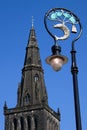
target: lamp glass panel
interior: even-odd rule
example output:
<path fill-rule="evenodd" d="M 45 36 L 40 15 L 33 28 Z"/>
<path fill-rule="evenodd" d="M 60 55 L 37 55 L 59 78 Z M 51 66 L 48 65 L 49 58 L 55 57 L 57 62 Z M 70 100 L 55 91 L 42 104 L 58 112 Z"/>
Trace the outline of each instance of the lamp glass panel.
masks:
<path fill-rule="evenodd" d="M 59 58 L 55 58 L 51 59 L 50 63 L 52 67 L 55 71 L 59 71 L 61 69 L 64 62 L 63 63 L 63 59 L 58 57 Z"/>

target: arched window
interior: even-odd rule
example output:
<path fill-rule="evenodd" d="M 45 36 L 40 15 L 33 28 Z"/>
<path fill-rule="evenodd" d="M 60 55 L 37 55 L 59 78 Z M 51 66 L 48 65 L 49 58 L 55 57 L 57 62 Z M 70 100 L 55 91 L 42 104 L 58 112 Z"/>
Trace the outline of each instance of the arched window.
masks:
<path fill-rule="evenodd" d="M 31 130 L 31 120 L 29 116 L 27 117 L 28 129 L 29 130 Z"/>
<path fill-rule="evenodd" d="M 23 99 L 24 105 L 29 105 L 30 101 L 30 95 L 27 93 L 26 93 Z"/>
<path fill-rule="evenodd" d="M 14 130 L 17 130 L 17 121 L 16 117 L 13 121 L 14 125 Z"/>
<path fill-rule="evenodd" d="M 39 79 L 39 77 L 37 73 L 34 77 L 34 81 L 37 82 Z"/>
<path fill-rule="evenodd" d="M 30 97 L 28 93 L 27 93 L 25 97 L 25 102 L 28 103 L 29 103 L 30 99 Z"/>
<path fill-rule="evenodd" d="M 38 130 L 38 121 L 36 117 L 35 118 L 35 130 Z"/>
<path fill-rule="evenodd" d="M 24 118 L 22 117 L 20 118 L 21 126 L 21 130 L 24 130 Z"/>

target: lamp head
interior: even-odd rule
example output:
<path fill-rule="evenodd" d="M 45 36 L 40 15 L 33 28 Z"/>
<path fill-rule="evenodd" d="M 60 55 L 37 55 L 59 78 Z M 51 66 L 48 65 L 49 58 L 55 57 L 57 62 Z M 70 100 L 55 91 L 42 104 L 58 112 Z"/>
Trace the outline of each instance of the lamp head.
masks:
<path fill-rule="evenodd" d="M 56 71 L 62 70 L 61 69 L 63 65 L 63 64 L 67 63 L 68 59 L 68 58 L 62 55 L 53 55 L 46 58 L 46 63 L 52 66 L 52 68 Z"/>
<path fill-rule="evenodd" d="M 60 54 L 61 50 L 60 46 L 55 45 L 53 46 L 52 47 L 52 53 L 54 53 L 50 56 L 46 58 L 46 63 L 52 66 L 52 68 L 56 71 L 62 70 L 61 69 L 63 65 L 63 64 L 67 63 L 68 59 L 68 58 Z"/>

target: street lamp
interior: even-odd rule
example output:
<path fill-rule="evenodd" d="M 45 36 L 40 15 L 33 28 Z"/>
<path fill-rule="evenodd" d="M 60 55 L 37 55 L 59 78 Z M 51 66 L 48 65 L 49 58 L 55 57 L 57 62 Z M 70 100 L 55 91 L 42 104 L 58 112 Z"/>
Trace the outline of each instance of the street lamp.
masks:
<path fill-rule="evenodd" d="M 66 56 L 61 55 L 61 48 L 58 43 L 61 40 L 66 40 L 72 33 L 74 36 L 74 37 L 72 41 L 71 48 L 71 63 L 72 61 L 71 68 L 71 72 L 73 80 L 73 86 L 74 96 L 75 112 L 76 126 L 76 130 L 82 130 L 81 120 L 80 109 L 79 97 L 78 86 L 78 80 L 77 76 L 78 72 L 78 68 L 76 62 L 76 54 L 75 45 L 74 47 L 75 42 L 79 39 L 82 33 L 82 26 L 79 19 L 75 14 L 68 10 L 63 8 L 53 8 L 46 13 L 44 17 L 44 24 L 47 31 L 54 40 L 54 44 L 51 49 L 52 49 L 52 55 L 46 58 L 46 63 L 52 66 L 52 68 L 56 71 L 60 71 L 63 65 L 63 64 L 67 63 L 68 59 Z M 57 33 L 60 32 L 57 30 L 61 30 L 63 33 L 61 37 L 61 33 Z"/>

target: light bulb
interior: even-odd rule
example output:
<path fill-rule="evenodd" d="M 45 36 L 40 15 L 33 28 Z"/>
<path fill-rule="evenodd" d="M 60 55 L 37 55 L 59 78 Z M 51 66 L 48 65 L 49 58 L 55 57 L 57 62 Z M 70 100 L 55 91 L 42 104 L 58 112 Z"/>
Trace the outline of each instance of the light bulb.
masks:
<path fill-rule="evenodd" d="M 52 67 L 55 71 L 59 71 L 62 67 L 64 63 L 64 62 L 63 58 L 57 57 L 56 58 L 52 58 L 50 62 L 50 63 Z"/>
<path fill-rule="evenodd" d="M 46 63 L 52 66 L 52 68 L 56 71 L 57 71 L 61 70 L 62 66 L 66 63 L 67 63 L 68 59 L 66 56 L 60 55 L 52 55 L 46 58 Z"/>

